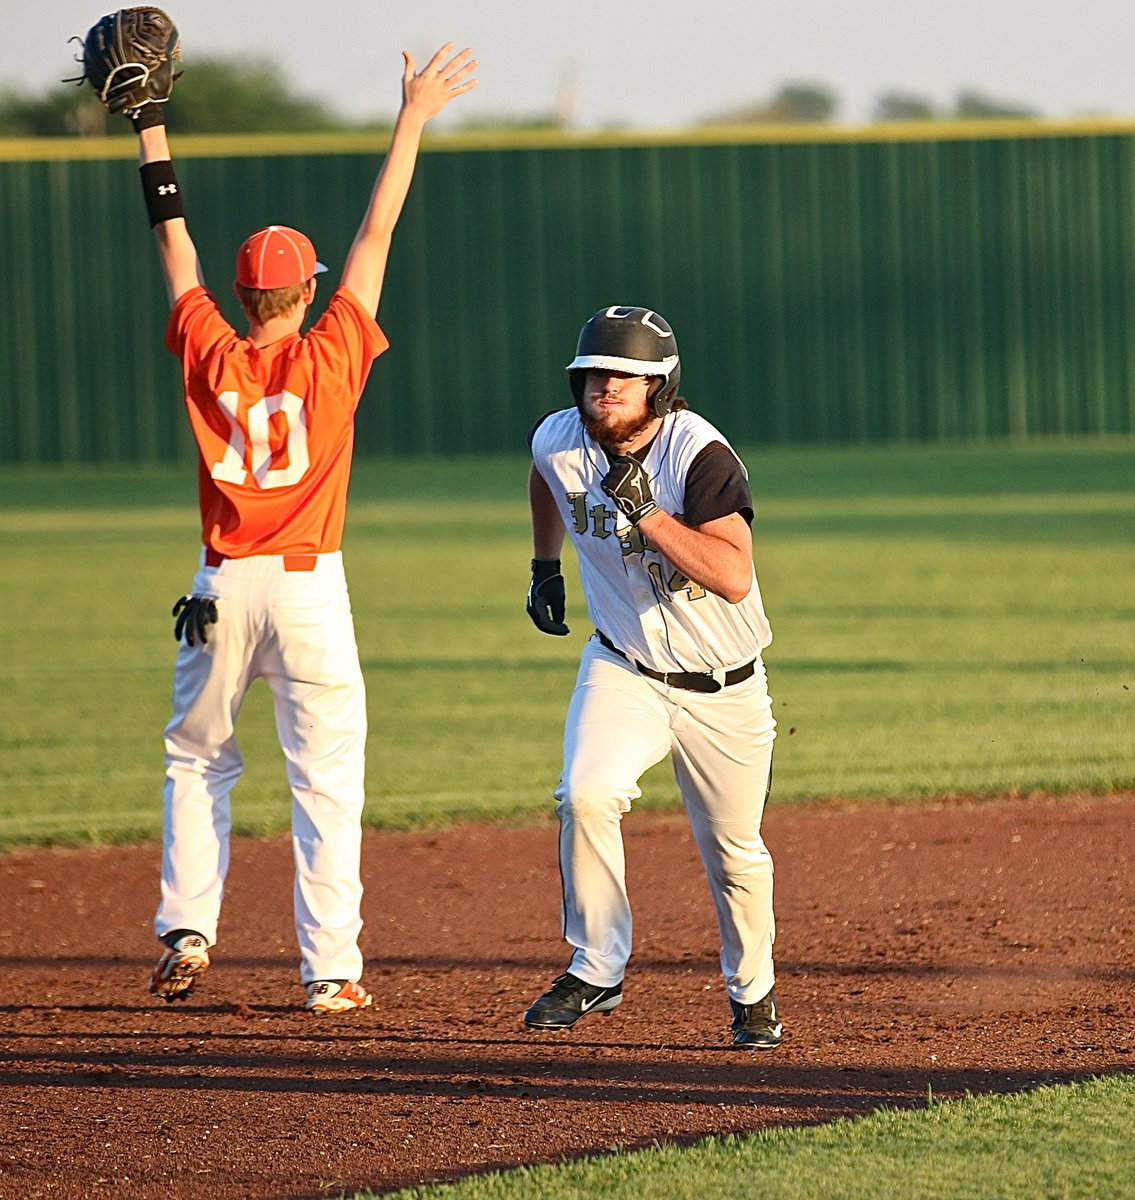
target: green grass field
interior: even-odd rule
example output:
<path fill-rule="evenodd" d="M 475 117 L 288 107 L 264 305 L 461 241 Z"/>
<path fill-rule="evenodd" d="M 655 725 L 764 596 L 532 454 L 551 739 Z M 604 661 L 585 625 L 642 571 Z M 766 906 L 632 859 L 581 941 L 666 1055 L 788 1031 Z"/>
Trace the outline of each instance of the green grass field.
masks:
<path fill-rule="evenodd" d="M 808 1129 L 771 1130 L 744 1137 L 714 1138 L 686 1148 L 669 1145 L 634 1153 L 615 1152 L 600 1159 L 485 1174 L 448 1185 L 413 1188 L 387 1194 L 387 1200 L 676 1200 L 944 1200 L 1131 1200 L 1135 1192 L 1135 1078 L 1125 1076 L 1049 1088 L 1006 1098 L 987 1096 L 930 1105 L 916 1113 L 882 1110 L 862 1119 L 844 1119 Z"/>
<path fill-rule="evenodd" d="M 993 446 L 751 452 L 759 575 L 777 638 L 767 657 L 779 727 L 775 803 L 829 797 L 919 798 L 960 793 L 1098 791 L 1135 786 L 1132 738 L 1135 679 L 1135 440 L 1113 440 Z M 522 612 L 529 557 L 523 459 L 358 464 L 345 546 L 371 713 L 367 820 L 402 827 L 469 817 L 546 818 L 558 770 L 561 723 L 580 645 L 590 631 L 569 564 L 569 639 L 541 637 Z M 123 470 L 0 470 L 0 545 L 7 568 L 0 622 L 0 739 L 5 769 L 0 805 L 0 847 L 157 836 L 162 746 L 174 651 L 168 607 L 191 581 L 197 539 L 191 470 Z M 1020 1196 L 1125 1200 L 1135 1194 L 1135 1086 L 1129 1076 L 1002 1098 L 985 1097 L 802 1130 L 788 1130 L 473 1178 L 452 1186 L 399 1192 L 403 1200 L 518 1200 L 523 1197 L 866 1200 L 878 1196 L 990 1200 Z M 265 688 L 251 694 L 239 729 L 249 766 L 235 798 L 236 828 L 259 833 L 283 829 L 290 811 Z M 677 796 L 664 765 L 650 773 L 643 804 L 673 805 Z"/>
<path fill-rule="evenodd" d="M 1135 784 L 1131 737 L 1135 682 L 1135 492 L 1130 485 L 1133 443 L 1115 440 L 1017 446 L 751 452 L 759 575 L 776 638 L 766 656 L 779 728 L 774 803 L 835 796 L 913 798 L 972 792 L 1102 790 Z M 367 821 L 391 828 L 488 814 L 524 819 L 547 813 L 559 768 L 561 723 L 580 646 L 591 631 L 569 561 L 569 638 L 540 636 L 523 613 L 529 554 L 522 459 L 359 463 L 345 547 L 370 707 Z M 0 539 L 9 581 L 0 618 L 0 739 L 6 770 L 0 809 L 0 847 L 29 842 L 81 843 L 158 834 L 162 728 L 167 716 L 174 647 L 168 607 L 191 583 L 197 541 L 192 470 L 37 469 L 0 471 Z M 287 793 L 266 688 L 256 685 L 238 728 L 248 767 L 235 799 L 236 828 L 252 833 L 281 829 L 288 819 Z M 665 763 L 649 776 L 642 804 L 673 805 L 677 793 Z"/>

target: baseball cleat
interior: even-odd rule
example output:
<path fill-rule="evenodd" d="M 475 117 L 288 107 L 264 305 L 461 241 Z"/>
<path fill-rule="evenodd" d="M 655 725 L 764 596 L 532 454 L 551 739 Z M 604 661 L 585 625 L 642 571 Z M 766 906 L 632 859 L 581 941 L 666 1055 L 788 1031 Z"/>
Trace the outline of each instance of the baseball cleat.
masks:
<path fill-rule="evenodd" d="M 622 982 L 606 988 L 590 984 L 569 973 L 565 973 L 554 980 L 551 989 L 534 1001 L 524 1014 L 524 1024 L 531 1029 L 552 1030 L 570 1028 L 582 1017 L 593 1012 L 608 1014 L 622 1003 Z"/>
<path fill-rule="evenodd" d="M 783 1038 L 783 1029 L 776 1006 L 774 990 L 770 990 L 764 998 L 749 1006 L 730 999 L 732 1015 L 732 1044 L 738 1047 L 755 1050 L 772 1050 L 779 1046 Z"/>
<path fill-rule="evenodd" d="M 201 935 L 192 931 L 179 931 L 178 936 L 167 947 L 152 972 L 148 991 L 168 1002 L 188 999 L 192 993 L 198 979 L 210 966 L 207 940 Z"/>
<path fill-rule="evenodd" d="M 371 1007 L 374 998 L 360 983 L 350 981 L 322 980 L 309 983 L 306 987 L 307 996 L 305 1007 L 308 1011 L 321 1014 L 342 1012 Z"/>

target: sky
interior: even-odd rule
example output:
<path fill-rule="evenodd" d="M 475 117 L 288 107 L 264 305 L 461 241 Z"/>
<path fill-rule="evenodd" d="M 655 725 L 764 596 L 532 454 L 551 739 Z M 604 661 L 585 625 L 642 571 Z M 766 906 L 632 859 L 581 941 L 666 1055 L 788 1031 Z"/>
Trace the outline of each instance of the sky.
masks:
<path fill-rule="evenodd" d="M 615 126 L 645 129 L 681 128 L 733 107 L 770 99 L 784 83 L 820 83 L 839 100 L 834 119 L 848 124 L 868 121 L 877 96 L 890 92 L 914 93 L 949 111 L 962 89 L 1033 109 L 1045 117 L 1135 116 L 1135 5 L 1114 0 L 1079 0 L 1068 7 L 1029 0 L 641 0 L 417 0 L 395 4 L 356 0 L 171 0 L 165 7 L 180 28 L 186 69 L 196 53 L 266 55 L 284 68 L 296 92 L 324 100 L 345 116 L 393 116 L 398 104 L 402 49 L 423 60 L 447 40 L 473 47 L 479 62 L 478 89 L 455 102 L 436 122 L 439 127 L 464 119 L 559 112 L 581 131 Z M 20 13 L 20 36 L 0 40 L 0 85 L 40 93 L 76 70 L 68 37 L 82 34 L 108 9 L 79 0 L 44 0 Z"/>

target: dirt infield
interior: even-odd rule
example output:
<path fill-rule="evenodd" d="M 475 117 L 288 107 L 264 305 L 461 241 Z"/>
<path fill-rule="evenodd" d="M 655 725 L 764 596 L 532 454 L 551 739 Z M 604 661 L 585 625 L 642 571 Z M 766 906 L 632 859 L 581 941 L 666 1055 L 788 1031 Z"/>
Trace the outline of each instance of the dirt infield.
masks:
<path fill-rule="evenodd" d="M 158 950 L 150 928 L 160 854 L 154 845 L 79 852 L 22 852 L 0 857 L 0 1197 L 130 1197 L 134 1200 L 224 1200 L 318 1196 L 458 1177 L 475 1171 L 726 1132 L 810 1122 L 972 1092 L 1005 1091 L 1135 1067 L 1135 793 L 1105 798 L 1015 799 L 911 809 L 887 806 L 771 808 L 765 832 L 777 863 L 778 989 L 789 1038 L 777 1053 L 755 1056 L 730 1049 L 709 896 L 683 818 L 632 814 L 625 823 L 637 942 L 622 1009 L 557 1036 L 525 1033 L 518 1015 L 567 960 L 559 937 L 554 828 L 467 827 L 436 833 L 366 835 L 365 951 L 378 1009 L 331 1019 L 303 1014 L 290 921 L 290 849 L 286 839 L 237 842 L 216 963 L 190 1005 L 167 1007 L 148 998 L 143 984 Z"/>

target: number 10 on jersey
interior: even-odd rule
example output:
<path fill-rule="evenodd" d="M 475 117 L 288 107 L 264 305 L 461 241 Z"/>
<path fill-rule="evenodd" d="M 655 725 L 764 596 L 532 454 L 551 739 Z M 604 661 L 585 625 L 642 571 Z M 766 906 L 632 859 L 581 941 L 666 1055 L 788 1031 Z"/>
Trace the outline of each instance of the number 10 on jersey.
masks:
<path fill-rule="evenodd" d="M 216 398 L 229 423 L 229 440 L 223 457 L 212 465 L 211 474 L 216 481 L 237 484 L 255 483 L 261 490 L 289 486 L 299 481 L 309 468 L 306 410 L 302 398 L 286 391 L 259 400 L 242 411 L 239 394 L 228 390 Z"/>

